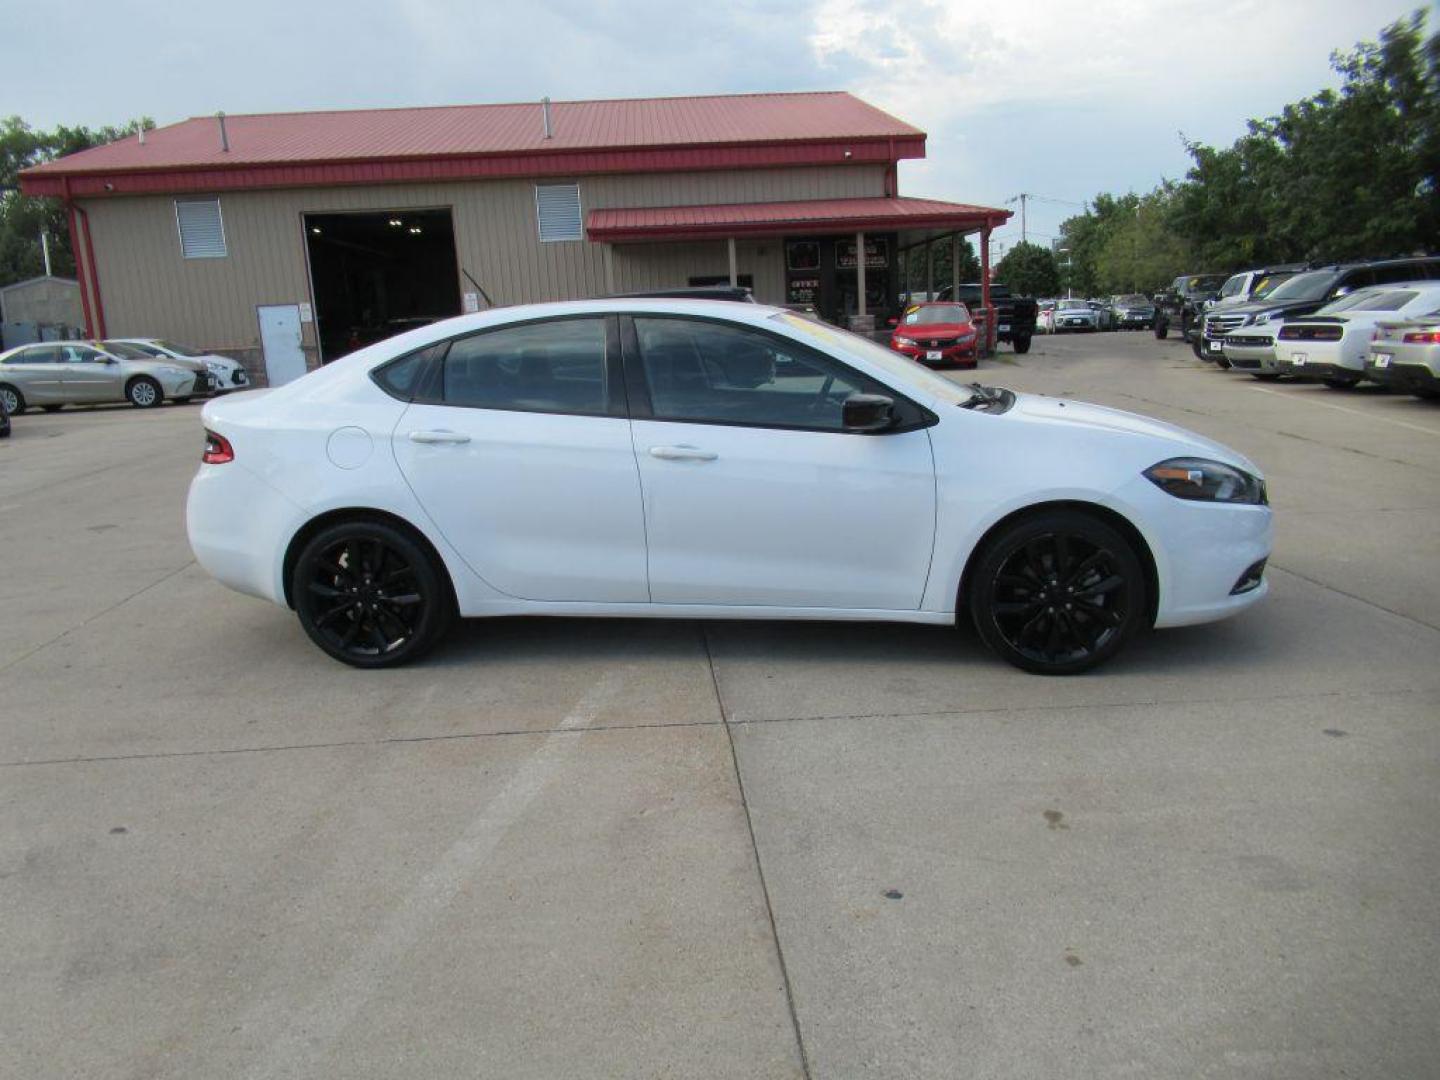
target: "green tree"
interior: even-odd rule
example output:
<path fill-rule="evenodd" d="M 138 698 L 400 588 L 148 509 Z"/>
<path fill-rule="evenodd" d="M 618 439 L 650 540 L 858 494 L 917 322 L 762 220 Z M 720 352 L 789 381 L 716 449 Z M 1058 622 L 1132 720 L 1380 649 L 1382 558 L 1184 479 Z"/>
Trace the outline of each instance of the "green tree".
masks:
<path fill-rule="evenodd" d="M 910 249 L 900 256 L 900 291 L 922 292 L 926 290 L 926 257 L 924 245 Z M 933 241 L 934 257 L 934 283 L 937 291 L 952 283 L 953 279 L 951 268 L 952 256 L 951 241 L 946 238 Z M 960 282 L 972 283 L 980 280 L 980 264 L 970 241 L 962 237 L 960 245 Z"/>
<path fill-rule="evenodd" d="M 75 275 L 75 261 L 71 249 L 65 209 L 58 199 L 27 197 L 19 193 L 19 173 L 22 169 L 136 133 L 141 125 L 152 129 L 155 123 L 147 118 L 120 128 L 57 127 L 52 131 L 36 131 L 15 115 L 0 121 L 0 286 L 43 274 L 43 259 L 40 238 L 41 230 L 48 234 L 53 272 L 64 277 Z"/>
<path fill-rule="evenodd" d="M 1012 247 L 997 264 L 995 274 L 997 280 L 1007 285 L 1014 294 L 1028 296 L 1051 296 L 1057 294 L 1060 288 L 1060 273 L 1054 254 L 1049 250 L 1036 244 L 1021 242 Z"/>

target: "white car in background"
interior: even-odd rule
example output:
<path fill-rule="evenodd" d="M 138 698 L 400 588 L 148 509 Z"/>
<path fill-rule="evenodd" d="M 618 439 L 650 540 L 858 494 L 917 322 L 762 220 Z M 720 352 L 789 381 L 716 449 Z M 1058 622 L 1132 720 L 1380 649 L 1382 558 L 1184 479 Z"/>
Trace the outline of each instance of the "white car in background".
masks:
<path fill-rule="evenodd" d="M 157 358 L 169 358 L 189 363 L 199 364 L 210 376 L 211 390 L 217 394 L 238 390 L 249 389 L 251 384 L 244 366 L 231 358 L 202 351 L 164 339 L 148 338 L 118 338 L 110 340 L 138 348 Z"/>
<path fill-rule="evenodd" d="M 1073 674 L 1105 661 L 1143 628 L 1201 623 L 1238 613 L 1263 597 L 1273 522 L 1259 468 L 1232 449 L 1167 423 L 1088 404 L 953 382 L 870 340 L 755 303 L 618 298 L 502 308 L 446 320 L 362 349 L 277 389 L 213 400 L 205 406 L 206 448 L 187 500 L 188 537 L 201 565 L 227 586 L 294 609 L 311 640 L 333 658 L 360 667 L 384 667 L 416 658 L 441 638 L 455 617 L 520 615 L 897 621 L 948 626 L 968 616 L 988 646 L 1017 667 L 1045 674 Z"/>
<path fill-rule="evenodd" d="M 1057 302 L 1053 300 L 1039 300 L 1037 306 L 1036 333 L 1053 333 L 1055 328 L 1054 320 Z"/>
<path fill-rule="evenodd" d="M 196 381 L 204 376 L 191 368 L 124 348 L 111 348 L 98 341 L 54 341 L 23 345 L 0 354 L 0 396 L 10 414 L 19 415 L 32 406 L 55 412 L 67 405 L 87 405 L 127 401 L 138 409 L 160 406 L 166 398 L 184 402 L 196 393 Z"/>
<path fill-rule="evenodd" d="M 1053 317 L 1053 329 L 1055 333 L 1085 331 L 1096 332 L 1100 325 L 1100 315 L 1083 299 L 1066 299 L 1058 301 Z"/>
<path fill-rule="evenodd" d="M 1275 365 L 1282 375 L 1319 378 L 1328 388 L 1341 389 L 1354 387 L 1364 378 L 1366 358 L 1379 322 L 1415 319 L 1440 314 L 1440 282 L 1419 282 L 1368 288 L 1341 299 L 1311 315 L 1289 319 L 1279 326 L 1275 343 Z"/>

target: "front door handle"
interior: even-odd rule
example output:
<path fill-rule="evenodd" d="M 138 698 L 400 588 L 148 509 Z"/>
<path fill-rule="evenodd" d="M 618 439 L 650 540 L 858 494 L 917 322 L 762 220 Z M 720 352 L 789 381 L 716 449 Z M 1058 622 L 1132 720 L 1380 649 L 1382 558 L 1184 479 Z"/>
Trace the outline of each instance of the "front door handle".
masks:
<path fill-rule="evenodd" d="M 471 441 L 469 436 L 461 433 L 445 430 L 431 430 L 429 431 L 413 431 L 409 433 L 409 439 L 413 442 L 423 444 L 464 444 Z"/>
<path fill-rule="evenodd" d="M 700 449 L 696 447 L 684 444 L 669 446 L 654 446 L 649 449 L 650 456 L 664 460 L 681 460 L 712 461 L 718 457 L 717 453 Z"/>

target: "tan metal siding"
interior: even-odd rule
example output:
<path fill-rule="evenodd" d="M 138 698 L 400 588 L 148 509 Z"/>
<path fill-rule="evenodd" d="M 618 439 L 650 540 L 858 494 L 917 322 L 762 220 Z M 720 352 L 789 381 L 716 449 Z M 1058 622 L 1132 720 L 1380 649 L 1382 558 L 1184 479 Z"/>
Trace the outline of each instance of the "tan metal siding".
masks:
<path fill-rule="evenodd" d="M 173 199 L 167 196 L 110 198 L 85 202 L 93 233 L 108 332 L 113 336 L 150 334 L 171 337 L 199 346 L 235 350 L 259 347 L 257 305 L 310 302 L 302 222 L 303 213 L 442 207 L 451 208 L 459 265 L 474 274 L 498 304 L 594 296 L 606 291 L 603 246 L 585 241 L 542 244 L 538 238 L 533 183 L 526 179 L 448 184 L 298 189 L 224 194 L 221 199 L 228 255 L 217 259 L 185 259 L 181 256 Z M 884 167 L 854 166 L 579 178 L 582 208 L 772 201 L 884 194 Z M 616 248 L 616 288 L 637 289 L 683 284 L 691 275 L 729 273 L 724 243 L 715 244 L 655 244 Z M 740 272 L 754 274 L 758 299 L 778 303 L 784 290 L 779 242 L 739 244 Z M 313 343 L 314 324 L 308 324 L 305 341 Z M 462 277 L 461 292 L 473 289 Z"/>

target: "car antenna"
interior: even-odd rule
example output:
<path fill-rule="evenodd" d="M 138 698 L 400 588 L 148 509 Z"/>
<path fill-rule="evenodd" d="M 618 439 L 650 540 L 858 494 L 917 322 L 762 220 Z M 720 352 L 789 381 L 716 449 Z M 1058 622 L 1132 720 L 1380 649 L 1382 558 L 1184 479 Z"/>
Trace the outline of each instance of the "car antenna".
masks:
<path fill-rule="evenodd" d="M 478 291 L 481 297 L 485 300 L 487 307 L 492 308 L 496 306 L 480 284 L 464 267 L 461 267 L 461 271 L 465 276 Z"/>

